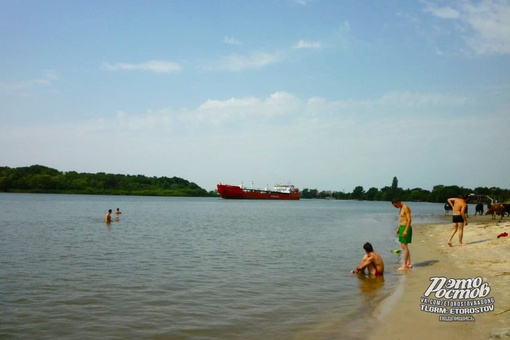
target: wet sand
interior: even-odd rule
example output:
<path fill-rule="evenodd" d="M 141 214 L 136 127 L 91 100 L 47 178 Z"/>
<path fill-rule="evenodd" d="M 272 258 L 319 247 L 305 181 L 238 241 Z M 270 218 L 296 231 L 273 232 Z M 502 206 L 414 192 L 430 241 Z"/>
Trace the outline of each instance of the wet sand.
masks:
<path fill-rule="evenodd" d="M 510 233 L 510 218 L 506 217 L 502 220 L 492 220 L 490 216 L 471 216 L 468 220 L 469 224 L 464 229 L 464 246 L 458 246 L 458 235 L 454 236 L 452 248 L 447 243 L 452 229 L 451 216 L 445 216 L 445 224 L 423 225 L 413 226 L 413 243 L 409 246 L 414 269 L 402 271 L 403 283 L 399 289 L 376 308 L 374 315 L 377 321 L 371 326 L 372 332 L 370 339 L 510 339 L 510 236 L 497 238 L 503 232 Z M 443 277 L 449 279 L 474 279 L 480 276 L 490 287 L 491 291 L 485 298 L 494 298 L 494 304 L 484 304 L 484 308 L 494 307 L 493 311 L 475 314 L 451 314 L 451 310 L 457 308 L 463 310 L 482 306 L 446 307 L 450 316 L 473 316 L 475 320 L 470 322 L 452 321 L 448 322 L 439 320 L 442 313 L 422 311 L 422 304 L 431 310 L 437 307 L 430 304 L 423 304 L 421 299 L 431 283 L 431 277 Z M 451 302 L 466 303 L 466 299 L 452 299 Z M 397 268 L 386 268 L 386 270 L 397 270 Z M 436 299 L 430 294 L 429 299 Z"/>

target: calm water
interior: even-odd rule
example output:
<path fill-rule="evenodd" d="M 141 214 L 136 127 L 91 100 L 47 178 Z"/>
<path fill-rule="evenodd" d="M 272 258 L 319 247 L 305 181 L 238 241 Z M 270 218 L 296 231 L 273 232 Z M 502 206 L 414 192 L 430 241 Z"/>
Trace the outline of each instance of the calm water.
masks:
<path fill-rule="evenodd" d="M 173 198 L 106 196 L 6 194 L 0 194 L 0 338 L 159 339 L 219 339 L 364 338 L 360 317 L 366 318 L 367 311 L 396 288 L 402 274 L 395 270 L 401 259 L 389 251 L 399 247 L 394 234 L 398 211 L 388 202 L 328 201 L 324 200 L 276 201 L 240 201 L 215 198 Z M 369 240 L 385 260 L 387 269 L 384 278 L 375 280 L 350 274 L 363 255 L 362 244 Z M 443 204 L 410 203 L 415 223 L 443 221 Z M 119 221 L 108 226 L 102 221 L 106 210 L 118 208 L 123 212 Z"/>

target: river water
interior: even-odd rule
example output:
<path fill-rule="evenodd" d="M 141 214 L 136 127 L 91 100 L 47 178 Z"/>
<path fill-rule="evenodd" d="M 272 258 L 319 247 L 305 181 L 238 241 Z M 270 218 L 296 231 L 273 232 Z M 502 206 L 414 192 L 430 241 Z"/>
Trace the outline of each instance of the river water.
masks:
<path fill-rule="evenodd" d="M 374 306 L 396 289 L 402 276 L 396 269 L 402 260 L 390 250 L 399 248 L 395 234 L 398 211 L 388 202 L 370 202 L 323 200 L 277 201 L 225 200 L 218 198 L 182 198 L 114 196 L 8 194 L 0 193 L 0 338 L 25 339 L 255 339 L 336 338 L 363 339 L 366 329 L 363 325 Z M 364 254 L 362 247 L 368 240 L 386 261 L 385 277 L 376 279 L 349 274 Z M 444 222 L 443 204 L 410 203 L 414 223 Z M 103 221 L 106 210 L 121 209 L 120 221 L 106 225 Z"/>

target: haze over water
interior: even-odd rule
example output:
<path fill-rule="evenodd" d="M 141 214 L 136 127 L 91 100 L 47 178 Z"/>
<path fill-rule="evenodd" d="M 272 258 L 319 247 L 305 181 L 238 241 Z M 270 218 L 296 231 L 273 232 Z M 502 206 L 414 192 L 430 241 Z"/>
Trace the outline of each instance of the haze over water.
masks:
<path fill-rule="evenodd" d="M 388 202 L 329 201 L 325 200 L 275 201 L 242 201 L 213 198 L 184 198 L 105 196 L 7 194 L 0 194 L 0 337 L 108 339 L 142 338 L 171 339 L 179 338 L 220 339 L 290 338 L 304 336 L 348 336 L 355 339 L 364 337 L 358 319 L 395 289 L 402 275 L 396 270 L 401 259 L 390 251 L 399 247 L 394 234 L 398 211 Z M 350 274 L 363 255 L 362 244 L 369 240 L 386 261 L 386 272 L 383 279 L 374 280 Z M 443 221 L 443 204 L 410 203 L 415 223 Z M 120 221 L 107 225 L 102 221 L 106 210 L 121 209 Z"/>

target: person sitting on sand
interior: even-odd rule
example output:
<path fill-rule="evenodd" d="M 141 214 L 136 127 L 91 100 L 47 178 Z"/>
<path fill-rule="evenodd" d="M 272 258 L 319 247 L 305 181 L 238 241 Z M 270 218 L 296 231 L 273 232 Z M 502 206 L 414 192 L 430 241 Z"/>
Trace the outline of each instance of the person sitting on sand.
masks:
<path fill-rule="evenodd" d="M 366 267 L 370 274 L 378 276 L 383 275 L 384 271 L 384 264 L 383 260 L 380 255 L 374 252 L 372 245 L 368 242 L 366 242 L 363 247 L 366 253 L 362 259 L 361 264 L 357 266 L 355 270 L 352 271 L 352 273 L 364 273 Z"/>
<path fill-rule="evenodd" d="M 458 198 L 449 198 L 448 202 L 453 208 L 453 215 L 452 219 L 453 223 L 453 230 L 448 241 L 448 245 L 453 248 L 452 240 L 455 234 L 458 230 L 459 245 L 463 245 L 463 228 L 468 225 L 468 222 L 466 214 L 467 206 L 466 200 L 468 195 L 464 195 Z"/>
<path fill-rule="evenodd" d="M 113 210 L 109 209 L 105 216 L 105 222 L 107 223 L 111 223 L 112 219 L 111 221 L 111 215 L 112 211 Z"/>

